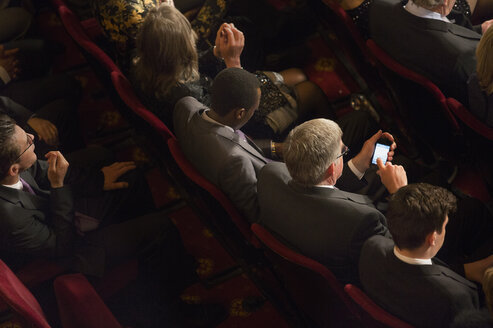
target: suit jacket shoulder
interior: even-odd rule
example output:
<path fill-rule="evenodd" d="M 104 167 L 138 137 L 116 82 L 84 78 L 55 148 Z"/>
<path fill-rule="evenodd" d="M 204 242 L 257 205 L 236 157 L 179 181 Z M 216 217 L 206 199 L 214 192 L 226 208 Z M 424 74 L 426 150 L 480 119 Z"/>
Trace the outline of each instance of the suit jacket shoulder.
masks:
<path fill-rule="evenodd" d="M 475 285 L 446 267 L 437 264 L 427 265 L 413 265 L 400 261 L 393 253 L 394 244 L 392 240 L 377 235 L 368 239 L 364 245 L 361 254 L 359 267 L 361 283 L 369 296 L 378 304 L 391 313 L 417 327 L 448 327 L 456 314 L 463 310 L 479 308 L 478 294 Z"/>
<path fill-rule="evenodd" d="M 304 254 L 326 265 L 342 282 L 358 282 L 357 267 L 358 260 L 362 244 L 367 238 L 375 234 L 388 234 L 385 217 L 375 208 L 367 197 L 336 189 L 302 186 L 293 182 L 284 163 L 268 163 L 259 173 L 258 189 L 261 223 L 292 247 Z"/>
<path fill-rule="evenodd" d="M 203 176 L 220 188 L 232 201 L 246 218 L 251 222 L 258 221 L 257 182 L 257 174 L 266 161 L 260 150 L 253 144 L 240 138 L 238 134 L 233 132 L 230 128 L 209 122 L 202 118 L 201 113 L 208 108 L 191 97 L 185 97 L 177 103 L 174 113 L 174 127 L 181 149 L 187 158 Z"/>

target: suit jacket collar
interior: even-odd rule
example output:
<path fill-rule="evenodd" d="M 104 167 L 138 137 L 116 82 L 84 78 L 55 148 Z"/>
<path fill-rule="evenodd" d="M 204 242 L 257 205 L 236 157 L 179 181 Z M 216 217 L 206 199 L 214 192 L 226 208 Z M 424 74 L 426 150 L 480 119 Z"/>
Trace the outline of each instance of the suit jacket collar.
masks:
<path fill-rule="evenodd" d="M 466 38 L 479 40 L 482 36 L 472 29 L 473 27 L 469 21 L 458 22 L 454 24 L 455 23 L 448 23 L 440 20 L 424 18 L 416 16 L 406 11 L 403 7 L 401 3 L 397 3 L 395 8 L 396 8 L 398 16 L 396 17 L 404 17 L 408 22 L 417 27 L 423 30 L 433 30 L 440 31 L 445 33 L 449 32 L 455 35 Z M 457 24 L 461 22 L 461 25 Z"/>
<path fill-rule="evenodd" d="M 293 180 L 289 180 L 288 184 L 292 189 L 300 193 L 312 195 L 327 198 L 332 198 L 344 200 L 349 200 L 360 204 L 372 206 L 373 207 L 372 201 L 366 196 L 348 192 L 346 192 L 336 188 L 322 188 L 315 186 L 307 186 L 300 184 Z"/>
<path fill-rule="evenodd" d="M 475 290 L 476 290 L 475 284 L 462 277 L 449 269 L 439 260 L 434 258 L 432 260 L 434 264 L 430 265 L 414 265 L 406 263 L 398 259 L 391 249 L 389 256 L 389 260 L 393 262 L 395 267 L 402 269 L 402 276 L 405 277 L 405 275 L 418 276 L 439 276 L 443 275 Z"/>
<path fill-rule="evenodd" d="M 222 138 L 226 139 L 236 144 L 252 155 L 267 164 L 267 159 L 263 156 L 261 149 L 257 147 L 254 143 L 250 144 L 250 143 L 241 139 L 239 135 L 226 128 L 223 126 L 204 120 L 201 116 L 204 110 L 203 109 L 196 112 L 192 118 L 192 122 L 193 126 L 197 127 L 200 133 L 207 134 L 213 134 L 217 135 Z"/>
<path fill-rule="evenodd" d="M 21 190 L 11 188 L 0 185 L 0 198 L 15 205 L 20 204 L 23 208 L 36 210 L 46 207 L 46 199 L 49 195 L 49 192 L 44 190 L 40 189 L 36 182 L 30 173 L 27 171 L 21 173 L 21 177 L 32 187 L 36 194 L 36 196 L 28 192 Z"/>

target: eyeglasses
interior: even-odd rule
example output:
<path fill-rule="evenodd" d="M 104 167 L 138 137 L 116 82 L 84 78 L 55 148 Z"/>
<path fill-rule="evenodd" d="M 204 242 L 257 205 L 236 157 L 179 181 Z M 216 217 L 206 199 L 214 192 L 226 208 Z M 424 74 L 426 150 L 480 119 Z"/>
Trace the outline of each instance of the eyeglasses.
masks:
<path fill-rule="evenodd" d="M 21 153 L 13 162 L 14 163 L 16 163 L 20 158 L 34 143 L 34 141 L 32 137 L 28 134 L 27 135 L 28 143 L 29 143 L 28 147 L 23 151 Z"/>
<path fill-rule="evenodd" d="M 343 147 L 341 151 L 341 154 L 335 158 L 337 159 L 343 156 L 344 156 L 349 153 L 350 149 L 345 145 L 343 145 Z"/>

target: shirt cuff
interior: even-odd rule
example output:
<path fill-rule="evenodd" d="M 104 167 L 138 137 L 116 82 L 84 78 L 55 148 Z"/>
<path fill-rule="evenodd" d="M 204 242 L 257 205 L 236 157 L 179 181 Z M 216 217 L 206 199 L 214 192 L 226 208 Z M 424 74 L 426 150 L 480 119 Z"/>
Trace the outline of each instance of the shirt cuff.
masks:
<path fill-rule="evenodd" d="M 7 71 L 1 65 L 0 67 L 0 79 L 5 83 L 3 84 L 7 84 L 11 79 Z"/>
<path fill-rule="evenodd" d="M 360 180 L 363 178 L 364 174 L 364 171 L 363 173 L 359 171 L 353 163 L 351 159 L 348 163 L 348 166 L 355 176 Z"/>

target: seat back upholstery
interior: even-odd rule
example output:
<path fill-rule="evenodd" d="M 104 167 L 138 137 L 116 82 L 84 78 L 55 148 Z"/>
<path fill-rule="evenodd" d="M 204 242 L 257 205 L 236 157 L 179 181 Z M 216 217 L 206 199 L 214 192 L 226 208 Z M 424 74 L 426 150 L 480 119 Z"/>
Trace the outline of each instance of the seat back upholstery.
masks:
<path fill-rule="evenodd" d="M 169 138 L 167 142 L 171 154 L 178 166 L 185 175 L 185 176 L 207 192 L 217 201 L 227 214 L 237 228 L 246 240 L 251 243 L 255 241 L 252 234 L 246 219 L 241 215 L 228 197 L 216 186 L 204 177 L 188 160 L 183 153 L 176 138 Z"/>
<path fill-rule="evenodd" d="M 427 78 L 403 66 L 391 57 L 372 40 L 371 39 L 366 42 L 368 48 L 374 57 L 388 70 L 394 73 L 402 79 L 413 82 L 414 86 L 407 84 L 399 84 L 398 88 L 410 89 L 402 91 L 409 93 L 411 98 L 406 98 L 406 101 L 410 101 L 410 105 L 412 106 L 416 104 L 412 100 L 421 100 L 422 103 L 429 103 L 430 107 L 438 107 L 452 129 L 455 133 L 462 134 L 459 124 L 447 105 L 447 99 L 439 88 Z M 403 92 L 398 94 L 402 96 Z"/>
<path fill-rule="evenodd" d="M 144 106 L 136 95 L 130 82 L 118 69 L 117 71 L 111 72 L 111 80 L 119 96 L 132 111 L 135 114 L 141 118 L 146 122 L 158 133 L 164 138 L 164 142 L 170 138 L 174 138 L 174 135 L 168 127 L 153 113 Z"/>
<path fill-rule="evenodd" d="M 93 57 L 106 69 L 108 73 L 114 71 L 118 71 L 120 70 L 111 58 L 97 45 L 89 38 L 85 30 L 78 17 L 67 7 L 63 5 L 59 5 L 57 9 L 63 24 L 65 28 L 70 35 L 77 44 L 88 53 Z"/>
<path fill-rule="evenodd" d="M 457 118 L 472 130 L 476 133 L 489 140 L 493 141 L 493 128 L 487 125 L 481 121 L 473 114 L 460 102 L 453 98 L 447 98 L 446 102 L 451 111 Z"/>
<path fill-rule="evenodd" d="M 254 234 L 264 246 L 267 258 L 274 264 L 275 272 L 279 275 L 286 290 L 291 298 L 297 306 L 305 315 L 310 323 L 314 324 L 318 327 L 352 326 L 350 322 L 351 318 L 349 308 L 355 306 L 344 291 L 342 285 L 328 268 L 316 261 L 296 252 L 285 245 L 277 239 L 267 230 L 261 225 L 254 223 L 251 227 Z"/>
<path fill-rule="evenodd" d="M 365 327 L 377 327 L 400 328 L 412 328 L 413 326 L 395 317 L 376 304 L 360 289 L 356 286 L 348 284 L 344 287 L 345 291 L 358 306 L 352 308 L 357 310 L 354 315 L 358 315 L 362 320 Z"/>
<path fill-rule="evenodd" d="M 30 324 L 35 327 L 42 328 L 48 328 L 50 327 L 42 310 L 39 304 L 32 294 L 4 262 L 0 260 L 0 298 L 6 303 L 17 313 L 22 317 Z"/>
<path fill-rule="evenodd" d="M 54 282 L 54 287 L 59 310 L 61 323 L 64 328 L 96 328 L 100 327 L 111 328 L 122 328 L 120 324 L 86 278 L 81 274 L 67 274 L 56 278 Z"/>

